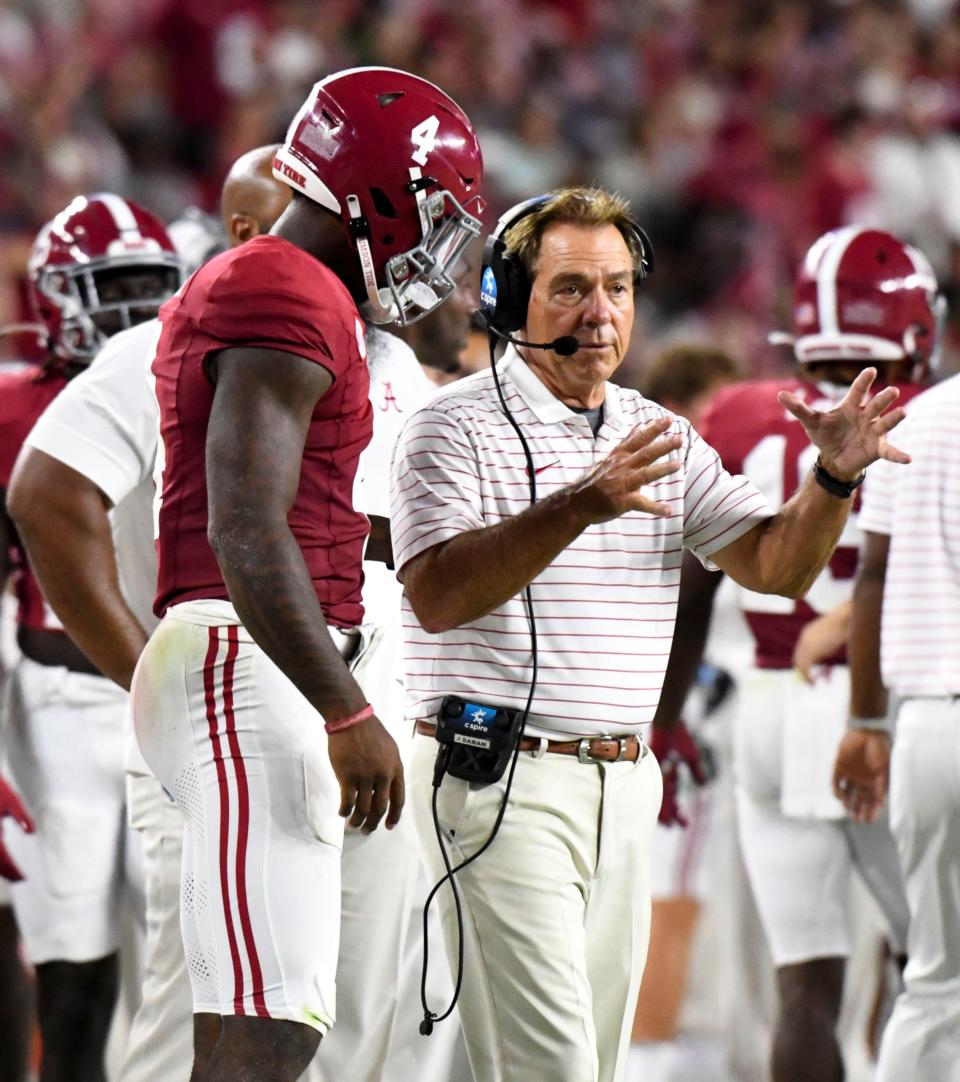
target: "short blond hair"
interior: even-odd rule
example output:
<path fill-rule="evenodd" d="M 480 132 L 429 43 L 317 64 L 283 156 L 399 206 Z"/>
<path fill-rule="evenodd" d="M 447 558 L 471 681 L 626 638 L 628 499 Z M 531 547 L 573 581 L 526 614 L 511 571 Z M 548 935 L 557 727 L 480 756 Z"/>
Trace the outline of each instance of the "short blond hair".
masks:
<path fill-rule="evenodd" d="M 517 256 L 531 279 L 535 276 L 543 233 L 551 224 L 562 223 L 586 227 L 598 227 L 613 225 L 620 231 L 630 252 L 636 281 L 640 276 L 644 254 L 634 228 L 628 201 L 618 194 L 600 188 L 570 187 L 556 190 L 548 201 L 506 231 L 504 241 L 507 252 Z"/>

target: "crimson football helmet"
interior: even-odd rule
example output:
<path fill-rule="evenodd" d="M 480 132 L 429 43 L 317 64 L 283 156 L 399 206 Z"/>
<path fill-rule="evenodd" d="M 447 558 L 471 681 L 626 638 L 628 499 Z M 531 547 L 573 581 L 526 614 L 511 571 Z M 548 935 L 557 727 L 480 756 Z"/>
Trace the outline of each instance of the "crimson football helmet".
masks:
<path fill-rule="evenodd" d="M 285 141 L 276 154 L 273 175 L 343 219 L 358 253 L 366 289 L 365 315 L 374 323 L 411 324 L 442 302 L 456 289 L 452 271 L 469 241 L 480 234 L 482 158 L 474 128 L 462 110 L 435 85 L 405 72 L 378 66 L 341 71 L 317 83 L 290 125 Z"/>
<path fill-rule="evenodd" d="M 114 194 L 102 193 L 78 197 L 39 231 L 28 262 L 28 280 L 31 303 L 45 331 L 50 348 L 63 361 L 90 362 L 111 334 L 153 317 L 182 282 L 182 264 L 162 222 L 136 203 Z"/>
<path fill-rule="evenodd" d="M 827 361 L 862 361 L 866 364 L 907 359 L 915 362 L 915 378 L 919 378 L 931 363 L 938 342 L 938 326 L 943 306 L 932 267 L 921 252 L 883 230 L 850 225 L 824 234 L 811 246 L 796 277 L 793 312 L 794 335 L 772 334 L 769 340 L 776 344 L 791 344 L 800 363 Z"/>

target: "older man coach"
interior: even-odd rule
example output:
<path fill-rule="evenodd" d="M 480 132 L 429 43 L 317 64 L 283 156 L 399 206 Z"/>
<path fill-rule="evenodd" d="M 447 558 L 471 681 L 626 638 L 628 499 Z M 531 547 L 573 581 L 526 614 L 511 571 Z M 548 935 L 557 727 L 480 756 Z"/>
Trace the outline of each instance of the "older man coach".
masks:
<path fill-rule="evenodd" d="M 874 371 L 863 373 L 837 408 L 821 415 L 787 392 L 779 396 L 822 452 L 817 469 L 776 516 L 751 481 L 729 475 L 688 422 L 610 381 L 631 339 L 635 289 L 652 262 L 648 242 L 620 198 L 594 189 L 566 189 L 522 205 L 503 217 L 488 249 L 487 304 L 492 325 L 548 347 L 510 346 L 497 367 L 506 405 L 529 447 L 530 463 L 488 371 L 452 386 L 409 419 L 394 455 L 393 535 L 396 564 L 405 589 L 407 713 L 419 732 L 409 786 L 425 858 L 438 879 L 444 872 L 431 810 L 437 744 L 434 723 L 444 696 L 522 712 L 536 667 L 536 683 L 505 812 L 492 846 L 456 877 L 462 895 L 465 948 L 462 1017 L 476 1082 L 609 1082 L 622 1077 L 648 936 L 650 839 L 661 797 L 660 771 L 641 740 L 657 704 L 674 628 L 683 547 L 751 589 L 800 597 L 828 561 L 865 465 L 879 457 L 908 462 L 884 437 L 902 417 L 892 389 L 868 399 Z M 435 800 L 440 831 L 454 863 L 476 852 L 491 835 L 509 775 L 490 785 L 444 776 Z M 457 928 L 452 895 L 440 892 L 448 954 L 456 959 Z M 524 592 L 529 586 L 535 624 L 535 655 Z"/>

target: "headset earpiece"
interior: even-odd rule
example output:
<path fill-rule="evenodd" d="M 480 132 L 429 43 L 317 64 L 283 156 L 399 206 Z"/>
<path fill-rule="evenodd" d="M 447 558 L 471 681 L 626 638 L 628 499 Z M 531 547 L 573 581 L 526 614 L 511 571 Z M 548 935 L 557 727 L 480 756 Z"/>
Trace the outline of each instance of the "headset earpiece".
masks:
<path fill-rule="evenodd" d="M 488 324 L 502 333 L 510 334 L 525 325 L 532 283 L 520 258 L 506 249 L 505 235 L 514 225 L 552 199 L 552 193 L 534 197 L 514 206 L 502 215 L 493 231 L 488 236 L 484 246 L 479 311 Z M 640 253 L 634 284 L 635 289 L 654 268 L 654 258 L 652 245 L 646 232 L 634 221 L 628 220 L 628 227 L 633 245 Z"/>

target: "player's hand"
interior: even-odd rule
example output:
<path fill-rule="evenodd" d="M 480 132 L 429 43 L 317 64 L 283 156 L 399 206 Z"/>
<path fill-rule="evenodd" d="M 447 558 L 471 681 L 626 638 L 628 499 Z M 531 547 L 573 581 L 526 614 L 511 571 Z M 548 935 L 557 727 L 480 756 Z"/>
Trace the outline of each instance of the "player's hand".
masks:
<path fill-rule="evenodd" d="M 674 422 L 671 417 L 664 417 L 644 426 L 637 426 L 629 436 L 570 489 L 576 505 L 589 523 L 599 523 L 615 519 L 629 511 L 639 511 L 665 518 L 672 513 L 669 505 L 655 501 L 643 493 L 643 488 L 680 469 L 680 460 L 665 457 L 682 446 L 683 438 L 679 433 L 664 435 Z"/>
<path fill-rule="evenodd" d="M 871 367 L 863 370 L 850 387 L 846 395 L 834 408 L 827 411 L 812 410 L 798 395 L 784 391 L 779 392 L 778 400 L 803 426 L 811 442 L 819 449 L 823 467 L 840 481 L 855 481 L 866 466 L 880 458 L 902 464 L 910 463 L 911 457 L 888 442 L 886 434 L 902 421 L 906 412 L 901 408 L 889 409 L 900 393 L 895 387 L 887 387 L 871 398 L 869 393 L 878 371 Z"/>
<path fill-rule="evenodd" d="M 849 634 L 850 603 L 845 603 L 830 611 L 817 617 L 806 624 L 800 633 L 793 654 L 793 665 L 807 683 L 813 684 L 816 677 L 814 670 L 816 666 L 835 655 L 847 642 Z"/>
<path fill-rule="evenodd" d="M 688 822 L 678 804 L 679 768 L 681 764 L 685 765 L 698 785 L 704 785 L 710 779 L 702 761 L 700 750 L 684 723 L 678 720 L 672 728 L 654 726 L 651 733 L 648 745 L 660 764 L 663 780 L 663 797 L 658 817 L 659 823 L 669 826 L 676 822 L 682 828 L 687 828 Z"/>
<path fill-rule="evenodd" d="M 839 747 L 835 763 L 833 779 L 833 790 L 835 795 L 844 805 L 848 812 L 857 822 L 873 822 L 884 802 L 888 787 L 890 752 L 891 743 L 889 734 L 884 732 L 852 729 L 846 732 Z"/>
<path fill-rule="evenodd" d="M 4 779 L 0 778 L 0 819 L 9 817 L 15 820 L 23 831 L 27 833 L 33 833 L 35 826 L 33 821 L 15 792 Z M 23 876 L 0 839 L 0 876 L 12 882 L 22 881 Z"/>
<path fill-rule="evenodd" d="M 386 814 L 385 826 L 391 830 L 399 821 L 405 798 L 403 769 L 397 745 L 380 721 L 373 715 L 360 723 L 327 737 L 330 761 L 341 787 L 340 816 L 349 817 L 348 826 L 362 829 L 364 833 L 372 833 Z"/>

